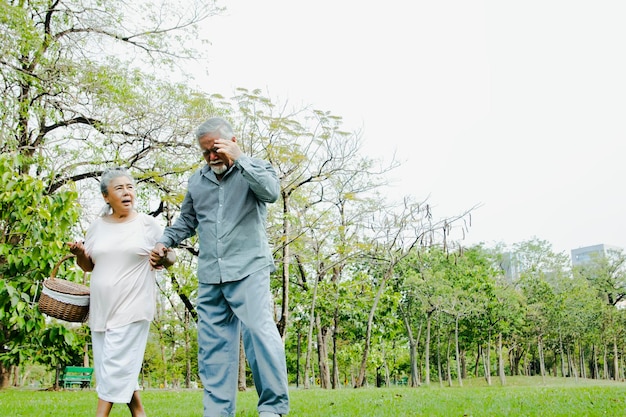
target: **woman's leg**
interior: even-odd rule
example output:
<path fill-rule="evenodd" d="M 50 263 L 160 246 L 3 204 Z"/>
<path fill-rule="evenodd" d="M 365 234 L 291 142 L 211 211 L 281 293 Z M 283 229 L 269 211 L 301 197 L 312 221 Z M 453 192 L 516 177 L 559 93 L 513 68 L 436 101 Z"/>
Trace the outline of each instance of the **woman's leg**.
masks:
<path fill-rule="evenodd" d="M 127 404 L 130 410 L 133 417 L 144 417 L 146 416 L 138 391 L 135 391 L 131 399 L 131 402 Z"/>
<path fill-rule="evenodd" d="M 98 398 L 98 401 L 96 413 L 96 417 L 108 417 L 113 405 L 113 403 Z"/>

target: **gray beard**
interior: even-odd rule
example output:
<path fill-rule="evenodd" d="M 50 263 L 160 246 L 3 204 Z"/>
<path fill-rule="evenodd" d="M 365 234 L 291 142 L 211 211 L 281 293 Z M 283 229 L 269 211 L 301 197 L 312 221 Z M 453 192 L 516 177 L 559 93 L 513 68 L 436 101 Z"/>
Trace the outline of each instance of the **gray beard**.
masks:
<path fill-rule="evenodd" d="M 211 170 L 217 175 L 221 175 L 225 173 L 228 169 L 228 166 L 224 164 L 220 164 L 222 165 L 210 165 Z"/>

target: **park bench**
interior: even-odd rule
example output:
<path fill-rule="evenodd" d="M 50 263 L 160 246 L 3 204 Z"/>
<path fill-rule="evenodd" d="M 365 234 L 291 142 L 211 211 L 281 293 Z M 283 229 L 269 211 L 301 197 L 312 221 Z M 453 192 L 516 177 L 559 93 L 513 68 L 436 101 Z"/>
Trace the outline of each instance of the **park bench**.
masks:
<path fill-rule="evenodd" d="M 66 366 L 61 374 L 59 379 L 59 383 L 62 384 L 63 388 L 70 388 L 74 385 L 80 385 L 81 388 L 89 388 L 91 384 L 92 376 L 94 369 L 90 367 Z"/>

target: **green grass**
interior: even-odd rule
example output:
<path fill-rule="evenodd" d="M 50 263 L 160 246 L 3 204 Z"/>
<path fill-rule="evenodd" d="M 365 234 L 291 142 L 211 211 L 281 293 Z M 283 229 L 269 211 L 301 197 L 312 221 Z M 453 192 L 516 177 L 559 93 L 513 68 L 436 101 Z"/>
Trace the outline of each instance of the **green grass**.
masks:
<path fill-rule="evenodd" d="M 294 388 L 291 392 L 291 416 L 376 417 L 428 416 L 455 417 L 479 417 L 582 416 L 586 417 L 603 416 L 617 417 L 626 415 L 626 383 L 618 382 L 548 378 L 544 381 L 540 378 L 507 378 L 507 385 L 502 387 L 495 378 L 492 386 L 486 386 L 483 380 L 464 381 L 464 387 L 441 387 L 437 384 L 418 388 L 376 388 L 327 390 L 315 389 L 306 390 Z M 0 391 L 0 417 L 52 416 L 81 417 L 94 415 L 97 398 L 94 390 L 58 391 L 39 391 L 23 389 L 9 389 Z M 202 415 L 202 392 L 198 390 L 146 390 L 140 394 L 149 417 L 197 417 Z M 238 395 L 237 417 L 256 417 L 256 392 L 252 389 Z M 126 406 L 116 404 L 110 417 L 130 416 Z"/>

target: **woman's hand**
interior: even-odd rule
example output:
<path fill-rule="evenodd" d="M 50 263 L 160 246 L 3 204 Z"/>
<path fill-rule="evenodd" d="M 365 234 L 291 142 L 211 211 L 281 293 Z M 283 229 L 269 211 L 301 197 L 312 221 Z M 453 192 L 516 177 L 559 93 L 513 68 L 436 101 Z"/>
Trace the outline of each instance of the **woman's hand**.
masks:
<path fill-rule="evenodd" d="M 77 241 L 75 242 L 68 242 L 67 244 L 71 253 L 77 256 L 85 255 L 85 250 L 84 245 L 82 241 Z"/>
<path fill-rule="evenodd" d="M 74 242 L 68 242 L 67 244 L 69 247 L 70 252 L 76 256 L 76 261 L 79 266 L 82 269 L 87 272 L 91 272 L 95 266 L 91 258 L 87 254 L 85 250 L 83 241 L 78 241 Z"/>
<path fill-rule="evenodd" d="M 150 254 L 150 263 L 152 267 L 158 270 L 172 266 L 176 260 L 176 255 L 173 249 L 167 248 L 160 242 L 155 245 Z"/>

